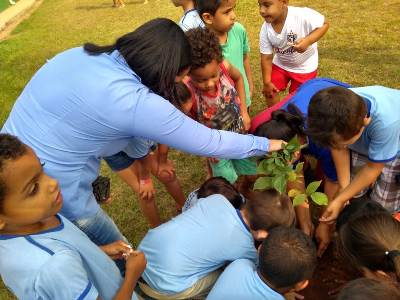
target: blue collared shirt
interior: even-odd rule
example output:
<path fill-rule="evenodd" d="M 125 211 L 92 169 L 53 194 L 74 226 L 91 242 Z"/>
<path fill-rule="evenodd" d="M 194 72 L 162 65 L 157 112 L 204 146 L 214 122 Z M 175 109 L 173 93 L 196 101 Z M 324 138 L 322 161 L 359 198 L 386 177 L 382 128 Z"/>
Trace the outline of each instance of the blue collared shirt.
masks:
<path fill-rule="evenodd" d="M 159 143 L 166 144 L 183 151 L 203 156 L 240 159 L 245 157 L 264 154 L 270 146 L 267 139 L 210 129 L 184 115 L 166 100 L 152 92 L 143 84 L 138 76 L 132 71 L 118 51 L 95 56 L 87 54 L 81 46 L 63 52 L 51 59 L 34 75 L 17 100 L 4 126 L 1 131 L 18 136 L 24 143 L 32 147 L 40 159 L 45 163 L 45 172 L 59 181 L 64 201 L 61 213 L 71 220 L 93 216 L 100 209 L 93 195 L 91 185 L 98 175 L 101 157 L 112 155 L 122 150 L 133 137 L 142 137 Z"/>

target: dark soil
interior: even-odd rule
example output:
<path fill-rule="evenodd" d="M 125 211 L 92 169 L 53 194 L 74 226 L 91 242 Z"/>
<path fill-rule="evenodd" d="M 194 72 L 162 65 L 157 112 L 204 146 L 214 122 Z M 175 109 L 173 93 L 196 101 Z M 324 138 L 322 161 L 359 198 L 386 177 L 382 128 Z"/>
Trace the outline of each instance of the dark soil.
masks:
<path fill-rule="evenodd" d="M 313 277 L 309 285 L 301 294 L 305 296 L 305 300 L 326 300 L 335 299 L 342 286 L 347 282 L 356 278 L 359 277 L 342 263 L 337 256 L 334 245 L 331 245 L 324 254 L 323 257 L 318 260 L 318 264 Z"/>

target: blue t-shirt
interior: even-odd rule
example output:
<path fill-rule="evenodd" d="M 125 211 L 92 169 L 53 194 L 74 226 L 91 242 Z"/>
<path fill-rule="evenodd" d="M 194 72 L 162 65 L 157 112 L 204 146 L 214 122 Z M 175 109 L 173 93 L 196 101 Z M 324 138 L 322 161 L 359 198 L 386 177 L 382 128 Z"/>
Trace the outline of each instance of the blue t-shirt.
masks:
<path fill-rule="evenodd" d="M 308 114 L 308 107 L 312 97 L 318 92 L 323 89 L 335 86 L 339 86 L 347 88 L 351 87 L 349 85 L 333 79 L 327 78 L 317 78 L 308 81 L 299 87 L 297 91 L 292 97 L 286 104 L 281 107 L 286 111 L 289 104 L 294 104 L 301 112 L 306 120 Z M 331 181 L 337 181 L 337 176 L 335 166 L 329 148 L 326 148 L 318 146 L 310 139 L 308 139 L 308 152 L 320 161 L 324 173 Z"/>
<path fill-rule="evenodd" d="M 370 86 L 366 87 L 352 88 L 351 90 L 365 99 L 371 119 L 370 124 L 366 126 L 360 138 L 353 144 L 348 146 L 352 150 L 358 152 L 368 157 L 369 160 L 375 162 L 388 162 L 393 160 L 400 155 L 400 90 L 388 88 L 381 86 Z"/>
<path fill-rule="evenodd" d="M 237 299 L 244 300 L 285 300 L 283 296 L 272 289 L 262 280 L 258 274 L 254 262 L 244 259 L 238 259 L 230 264 L 219 277 L 206 299 L 209 300 Z"/>
<path fill-rule="evenodd" d="M 20 299 L 60 300 L 83 299 L 112 299 L 120 287 L 123 280 L 118 269 L 113 261 L 81 231 L 66 219 L 61 216 L 57 215 L 61 225 L 55 228 L 35 234 L 19 236 L 7 235 L 0 235 L 0 268 L 1 276 L 6 286 Z M 134 294 L 132 300 L 138 297 Z"/>
<path fill-rule="evenodd" d="M 169 294 L 179 293 L 192 286 L 200 279 L 229 262 L 241 258 L 245 258 L 256 262 L 257 254 L 254 244 L 254 240 L 248 228 L 244 223 L 239 212 L 229 202 L 224 196 L 217 194 L 203 199 L 194 206 L 168 222 L 156 228 L 149 231 L 137 248 L 145 253 L 147 261 L 147 265 L 142 277 L 150 287 L 162 293 Z"/>
<path fill-rule="evenodd" d="M 166 144 L 183 151 L 203 156 L 238 159 L 250 156 L 265 154 L 269 146 L 268 139 L 209 129 L 188 117 L 163 98 L 153 93 L 141 83 L 140 79 L 130 68 L 117 50 L 110 54 L 88 55 L 81 46 L 63 52 L 51 59 L 34 75 L 17 100 L 1 132 L 18 136 L 23 142 L 33 148 L 40 160 L 45 163 L 44 170 L 47 174 L 59 181 L 64 201 L 61 213 L 70 220 L 91 217 L 97 213 L 99 207 L 92 192 L 92 183 L 98 175 L 101 157 L 110 156 L 122 150 L 134 136 L 141 137 L 160 143 Z"/>
<path fill-rule="evenodd" d="M 181 18 L 178 24 L 183 31 L 187 31 L 191 29 L 199 28 L 204 28 L 205 26 L 196 9 L 194 8 L 185 12 L 183 16 Z"/>

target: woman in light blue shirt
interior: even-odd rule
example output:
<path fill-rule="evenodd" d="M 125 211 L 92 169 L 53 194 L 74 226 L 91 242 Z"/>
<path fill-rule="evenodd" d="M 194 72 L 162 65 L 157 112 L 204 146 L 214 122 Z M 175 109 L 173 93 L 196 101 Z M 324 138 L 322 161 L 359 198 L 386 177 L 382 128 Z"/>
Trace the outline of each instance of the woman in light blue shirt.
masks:
<path fill-rule="evenodd" d="M 1 131 L 18 136 L 23 142 L 32 147 L 45 165 L 45 171 L 60 182 L 64 203 L 61 213 L 80 227 L 97 245 L 105 244 L 124 238 L 116 226 L 98 205 L 92 192 L 91 184 L 99 174 L 100 158 L 114 154 L 122 150 L 133 137 L 143 137 L 194 154 L 210 157 L 233 158 L 237 159 L 257 155 L 280 148 L 281 142 L 257 137 L 209 129 L 186 116 L 173 106 L 170 102 L 174 103 L 174 82 L 180 80 L 188 72 L 191 62 L 191 48 L 182 30 L 173 21 L 166 19 L 155 19 L 144 24 L 135 30 L 117 39 L 116 43 L 109 46 L 99 46 L 92 44 L 67 50 L 57 55 L 40 68 L 27 85 L 17 100 L 4 126 Z"/>

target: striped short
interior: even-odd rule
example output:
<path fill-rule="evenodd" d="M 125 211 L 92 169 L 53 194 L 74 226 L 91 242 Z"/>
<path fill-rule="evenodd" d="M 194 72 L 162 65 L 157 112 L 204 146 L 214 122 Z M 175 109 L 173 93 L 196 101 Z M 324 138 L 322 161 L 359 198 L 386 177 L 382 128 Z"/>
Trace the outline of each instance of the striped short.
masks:
<path fill-rule="evenodd" d="M 400 211 L 400 156 L 395 159 L 385 164 L 381 174 L 379 176 L 376 181 L 370 189 L 360 193 L 360 196 L 366 192 L 370 192 L 370 198 L 373 200 L 378 202 L 392 213 Z M 368 162 L 368 158 L 365 156 L 356 152 L 352 151 L 351 154 L 352 167 L 351 168 L 352 178 L 356 175 L 362 166 Z"/>

